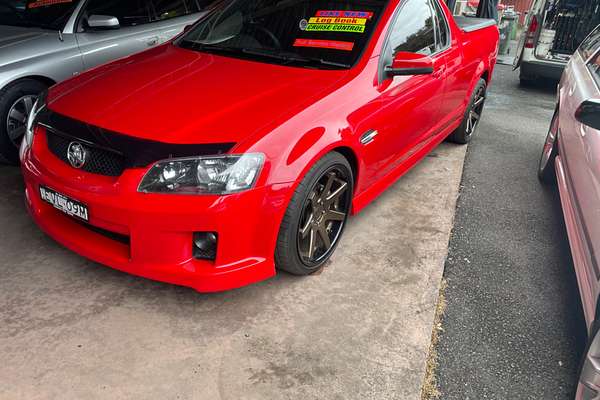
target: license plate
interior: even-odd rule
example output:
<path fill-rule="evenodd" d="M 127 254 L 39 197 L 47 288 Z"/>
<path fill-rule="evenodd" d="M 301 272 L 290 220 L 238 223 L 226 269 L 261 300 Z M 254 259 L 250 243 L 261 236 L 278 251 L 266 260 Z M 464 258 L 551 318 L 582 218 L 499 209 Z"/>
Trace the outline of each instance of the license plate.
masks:
<path fill-rule="evenodd" d="M 60 211 L 68 215 L 82 220 L 87 222 L 89 219 L 88 207 L 83 204 L 66 196 L 44 186 L 40 186 L 39 188 L 41 199 Z"/>

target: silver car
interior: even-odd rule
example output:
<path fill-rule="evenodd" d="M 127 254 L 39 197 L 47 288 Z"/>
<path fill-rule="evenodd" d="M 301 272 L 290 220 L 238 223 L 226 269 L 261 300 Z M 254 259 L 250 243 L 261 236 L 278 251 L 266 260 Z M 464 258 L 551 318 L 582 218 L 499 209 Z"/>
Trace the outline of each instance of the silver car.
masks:
<path fill-rule="evenodd" d="M 25 130 L 26 118 L 38 94 L 49 86 L 78 74 L 87 69 L 143 50 L 169 40 L 198 19 L 211 1 L 207 0 L 0 0 L 0 162 L 17 163 L 19 146 Z"/>
<path fill-rule="evenodd" d="M 581 299 L 588 330 L 588 347 L 582 367 L 576 400 L 596 400 L 600 398 L 600 207 L 600 25 L 585 40 L 569 61 L 558 87 L 558 99 L 555 111 L 543 149 L 538 172 L 540 179 L 544 182 L 557 184 Z"/>

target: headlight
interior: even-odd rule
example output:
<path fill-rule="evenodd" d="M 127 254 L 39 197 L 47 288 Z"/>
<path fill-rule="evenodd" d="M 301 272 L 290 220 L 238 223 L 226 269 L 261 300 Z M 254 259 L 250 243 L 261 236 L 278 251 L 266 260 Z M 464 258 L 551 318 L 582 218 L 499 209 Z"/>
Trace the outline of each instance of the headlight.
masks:
<path fill-rule="evenodd" d="M 46 107 L 47 92 L 46 91 L 39 95 L 28 117 L 26 125 L 26 129 L 24 137 L 24 145 L 27 148 L 31 147 L 33 140 L 35 126 L 37 121 L 37 117 L 42 110 Z"/>
<path fill-rule="evenodd" d="M 264 161 L 264 156 L 260 154 L 245 154 L 241 155 L 213 156 L 203 157 L 174 159 L 157 162 L 146 174 L 139 185 L 138 192 L 149 193 L 200 194 L 212 194 L 223 195 L 242 191 L 252 188 L 256 181 Z"/>

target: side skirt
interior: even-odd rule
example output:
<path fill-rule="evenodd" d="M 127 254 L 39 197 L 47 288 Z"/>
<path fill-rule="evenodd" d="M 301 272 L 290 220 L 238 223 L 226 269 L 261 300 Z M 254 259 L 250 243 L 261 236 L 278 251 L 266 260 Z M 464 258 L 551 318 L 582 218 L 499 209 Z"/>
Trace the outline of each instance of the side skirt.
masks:
<path fill-rule="evenodd" d="M 555 166 L 560 197 L 566 227 L 575 270 L 586 321 L 588 329 L 589 330 L 594 319 L 594 310 L 596 301 L 593 297 L 592 286 L 589 281 L 589 276 L 588 271 L 592 271 L 592 267 L 587 258 L 586 243 L 580 232 L 577 215 L 568 188 L 564 165 L 559 154 L 555 160 Z"/>
<path fill-rule="evenodd" d="M 380 195 L 421 160 L 426 156 L 436 147 L 445 140 L 447 136 L 457 128 L 461 121 L 453 124 L 438 135 L 432 136 L 420 146 L 393 170 L 387 175 L 371 186 L 371 187 L 355 197 L 353 201 L 352 215 L 358 214 L 361 211 L 371 202 Z"/>

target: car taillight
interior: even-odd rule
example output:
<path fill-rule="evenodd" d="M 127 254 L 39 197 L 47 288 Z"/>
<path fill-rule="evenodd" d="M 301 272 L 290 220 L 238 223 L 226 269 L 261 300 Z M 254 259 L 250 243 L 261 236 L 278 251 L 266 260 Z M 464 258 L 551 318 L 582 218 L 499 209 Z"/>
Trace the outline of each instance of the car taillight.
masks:
<path fill-rule="evenodd" d="M 534 48 L 535 44 L 535 35 L 537 31 L 538 27 L 538 21 L 536 16 L 534 15 L 531 20 L 529 27 L 526 34 L 525 44 L 525 48 Z"/>

